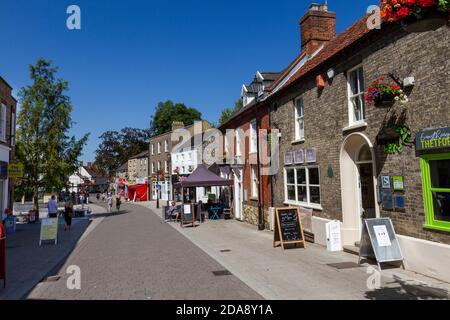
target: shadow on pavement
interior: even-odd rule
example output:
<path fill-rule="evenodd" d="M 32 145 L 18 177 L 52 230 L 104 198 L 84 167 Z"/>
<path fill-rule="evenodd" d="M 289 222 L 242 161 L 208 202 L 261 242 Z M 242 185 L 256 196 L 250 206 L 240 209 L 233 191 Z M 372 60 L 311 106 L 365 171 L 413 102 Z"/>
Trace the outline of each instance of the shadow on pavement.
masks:
<path fill-rule="evenodd" d="M 370 300 L 448 300 L 449 294 L 447 290 L 442 289 L 419 284 L 415 283 L 410 283 L 394 275 L 394 279 L 385 284 L 385 287 L 377 290 L 369 291 L 365 293 L 366 298 Z"/>

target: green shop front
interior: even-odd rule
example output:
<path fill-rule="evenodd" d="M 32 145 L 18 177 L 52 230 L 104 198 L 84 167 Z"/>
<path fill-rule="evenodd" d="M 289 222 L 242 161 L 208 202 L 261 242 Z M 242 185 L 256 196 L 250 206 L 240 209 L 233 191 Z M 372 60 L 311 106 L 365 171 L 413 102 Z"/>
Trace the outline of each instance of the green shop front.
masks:
<path fill-rule="evenodd" d="M 416 152 L 418 157 L 420 157 L 422 181 L 426 220 L 424 227 L 428 229 L 446 232 L 450 232 L 450 127 L 424 131 L 416 133 Z"/>

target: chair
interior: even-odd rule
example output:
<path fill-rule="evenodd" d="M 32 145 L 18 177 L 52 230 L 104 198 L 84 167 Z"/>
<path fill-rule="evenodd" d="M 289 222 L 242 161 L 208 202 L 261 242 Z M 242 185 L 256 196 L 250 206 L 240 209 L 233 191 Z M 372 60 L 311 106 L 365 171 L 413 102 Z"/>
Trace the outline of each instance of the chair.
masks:
<path fill-rule="evenodd" d="M 212 214 L 210 218 L 210 220 L 219 220 L 220 218 L 219 219 L 219 215 L 221 208 L 219 207 L 211 207 L 210 210 Z"/>

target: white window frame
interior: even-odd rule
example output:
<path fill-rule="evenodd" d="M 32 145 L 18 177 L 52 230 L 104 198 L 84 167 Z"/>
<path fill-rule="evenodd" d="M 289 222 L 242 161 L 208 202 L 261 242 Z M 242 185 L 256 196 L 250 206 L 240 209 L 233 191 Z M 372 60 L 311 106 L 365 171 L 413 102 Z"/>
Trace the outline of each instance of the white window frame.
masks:
<path fill-rule="evenodd" d="M 254 119 L 250 122 L 250 146 L 249 150 L 250 154 L 257 153 L 257 121 L 258 120 Z"/>
<path fill-rule="evenodd" d="M 314 209 L 318 210 L 322 210 L 322 188 L 320 182 L 321 178 L 319 166 L 291 166 L 284 168 L 284 175 L 285 197 L 285 204 L 288 205 L 300 206 Z M 294 170 L 294 184 L 289 184 L 289 186 L 295 186 L 295 195 L 296 201 L 288 199 L 288 194 L 287 171 L 289 170 Z M 319 188 L 320 200 L 320 204 L 312 203 L 311 200 L 311 194 L 310 187 L 315 187 Z M 319 185 L 313 184 L 310 183 L 309 172 L 310 169 L 317 169 L 319 176 Z M 306 187 L 307 193 L 307 202 L 302 201 L 298 201 L 299 197 L 298 192 L 298 187 Z M 298 183 L 297 169 L 305 169 L 306 179 L 306 184 Z"/>
<path fill-rule="evenodd" d="M 241 157 L 243 155 L 242 148 L 242 130 L 240 127 L 236 129 L 236 157 Z"/>
<path fill-rule="evenodd" d="M 155 172 L 154 168 L 154 164 L 152 161 L 151 166 L 151 173 L 154 174 Z"/>
<path fill-rule="evenodd" d="M 158 142 L 157 147 L 158 154 L 161 154 L 161 142 Z"/>
<path fill-rule="evenodd" d="M 358 65 L 347 72 L 347 79 L 348 101 L 348 106 L 349 124 L 350 128 L 352 126 L 364 124 L 366 120 L 365 109 L 365 101 L 364 97 L 365 93 L 364 82 L 364 70 L 362 65 Z M 352 91 L 352 81 L 351 77 L 352 73 L 361 70 L 361 73 L 357 72 L 357 83 L 359 91 L 355 95 Z M 360 98 L 361 105 L 361 109 L 362 119 L 356 119 L 356 115 L 354 106 L 353 101 Z"/>
<path fill-rule="evenodd" d="M 166 153 L 169 152 L 169 145 L 168 140 L 165 140 L 165 151 Z"/>
<path fill-rule="evenodd" d="M 1 103 L 0 118 L 0 139 L 1 141 L 6 143 L 7 142 L 6 135 L 6 127 L 7 127 L 6 123 L 6 119 L 7 109 L 6 105 L 2 104 Z"/>
<path fill-rule="evenodd" d="M 151 155 L 154 155 L 154 144 L 151 144 Z"/>
<path fill-rule="evenodd" d="M 259 192 L 258 191 L 259 184 L 257 174 L 257 167 L 256 165 L 252 165 L 251 168 L 251 195 L 252 199 L 258 199 Z"/>
<path fill-rule="evenodd" d="M 16 114 L 13 112 L 11 112 L 11 126 L 10 130 L 11 140 L 11 146 L 15 146 L 15 136 Z"/>
<path fill-rule="evenodd" d="M 305 139 L 305 122 L 304 118 L 305 114 L 304 101 L 302 97 L 295 99 L 294 113 L 295 125 L 295 134 L 294 141 L 304 141 Z M 303 127 L 300 127 L 302 123 Z M 299 102 L 301 103 L 299 106 Z"/>
<path fill-rule="evenodd" d="M 161 163 L 162 162 L 158 161 L 157 166 L 157 172 L 159 173 L 161 169 Z"/>
<path fill-rule="evenodd" d="M 169 172 L 168 167 L 168 161 L 165 161 L 164 164 L 164 172 L 167 173 Z"/>

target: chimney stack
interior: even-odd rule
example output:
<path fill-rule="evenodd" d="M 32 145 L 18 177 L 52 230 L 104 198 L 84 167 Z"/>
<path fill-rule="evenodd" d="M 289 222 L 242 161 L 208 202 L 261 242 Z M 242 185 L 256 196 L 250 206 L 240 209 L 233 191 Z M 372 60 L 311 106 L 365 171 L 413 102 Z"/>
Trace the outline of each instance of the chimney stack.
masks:
<path fill-rule="evenodd" d="M 172 131 L 174 131 L 178 129 L 181 129 L 185 127 L 184 123 L 180 121 L 173 121 L 172 126 Z"/>
<path fill-rule="evenodd" d="M 323 44 L 333 39 L 336 35 L 336 13 L 328 11 L 328 4 L 321 4 L 313 3 L 306 14 L 300 19 L 301 37 L 301 50 L 309 55 L 311 55 Z"/>

